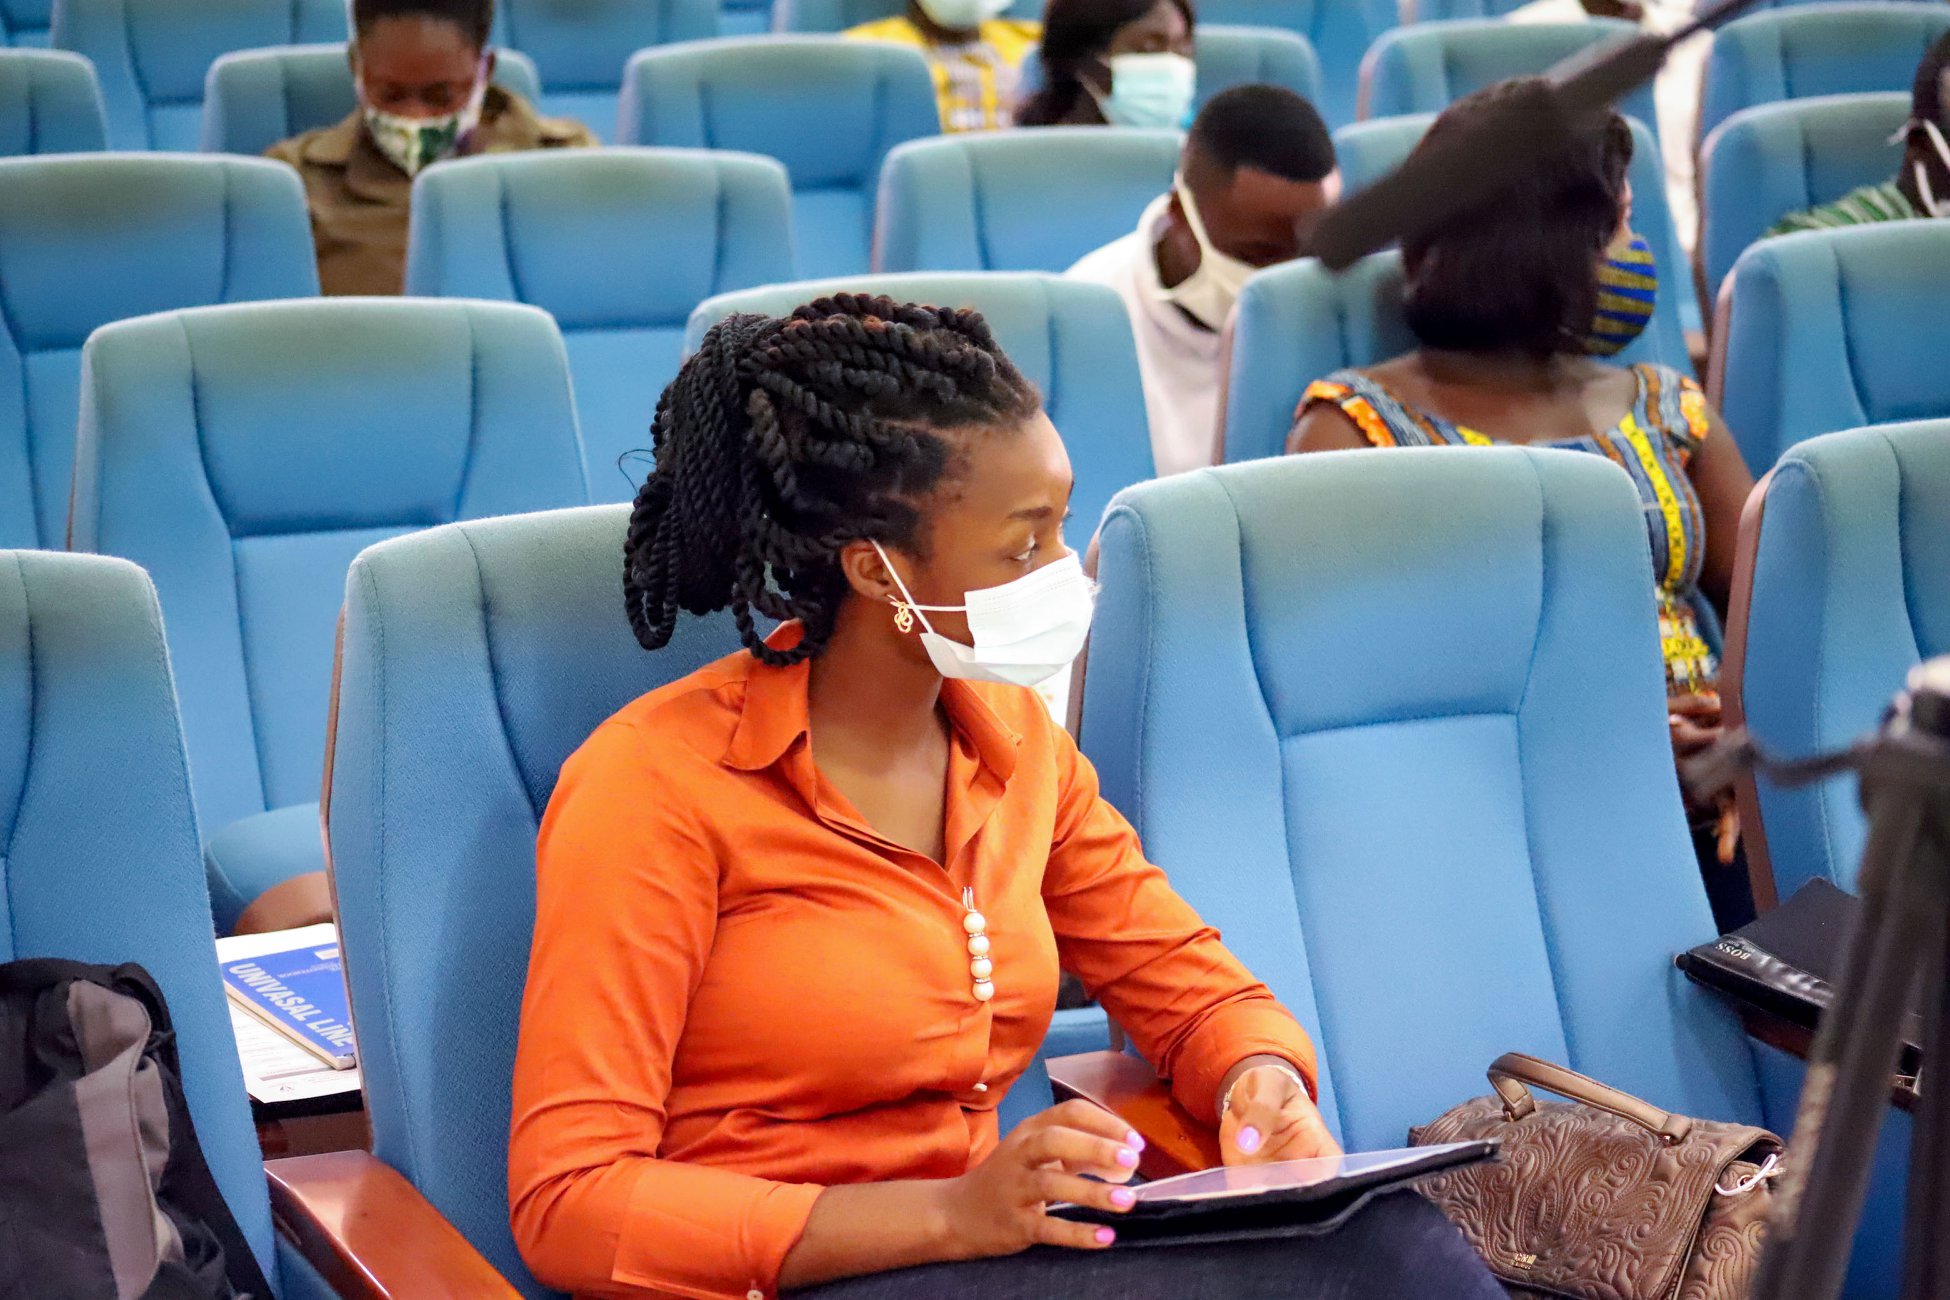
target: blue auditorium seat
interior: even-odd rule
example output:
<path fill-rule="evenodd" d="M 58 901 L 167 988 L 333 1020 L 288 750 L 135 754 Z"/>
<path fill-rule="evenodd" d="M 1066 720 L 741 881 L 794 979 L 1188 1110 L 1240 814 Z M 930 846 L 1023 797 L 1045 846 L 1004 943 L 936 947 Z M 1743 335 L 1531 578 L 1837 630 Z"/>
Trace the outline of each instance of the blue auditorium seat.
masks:
<path fill-rule="evenodd" d="M 1742 531 L 1742 565 L 1753 575 L 1746 606 L 1732 610 L 1725 690 L 1754 735 L 1772 753 L 1795 758 L 1838 749 L 1874 729 L 1909 669 L 1924 658 L 1950 653 L 1950 419 L 1876 426 L 1813 438 L 1789 449 L 1766 479 Z M 1763 845 L 1780 898 L 1817 876 L 1855 890 L 1866 829 L 1854 779 L 1837 779 L 1787 790 L 1762 780 L 1758 786 L 1759 823 L 1747 818 L 1750 861 Z"/>
<path fill-rule="evenodd" d="M 1359 71 L 1363 54 L 1377 37 L 1397 24 L 1397 0 L 1208 0 L 1198 5 L 1200 41 L 1210 25 L 1281 28 L 1305 36 L 1317 56 L 1323 75 L 1321 93 L 1315 103 L 1330 126 L 1341 124 L 1356 118 Z"/>
<path fill-rule="evenodd" d="M 0 5 L 0 46 L 15 48 L 46 48 L 49 44 L 53 5 L 52 0 L 5 0 Z"/>
<path fill-rule="evenodd" d="M 1950 299 L 1950 225 L 1920 219 L 1790 234 L 1756 244 L 1739 257 L 1722 298 L 1709 391 L 1756 474 L 1765 472 L 1791 444 L 1819 434 L 1866 425 L 1950 416 L 1950 370 L 1943 364 L 1950 326 L 1942 305 Z"/>
<path fill-rule="evenodd" d="M 1471 19 L 1500 18 L 1530 2 L 1530 0 L 1405 0 L 1411 8 L 1411 21 L 1442 21 Z"/>
<path fill-rule="evenodd" d="M 715 294 L 793 278 L 788 177 L 776 161 L 742 154 L 676 149 L 617 148 L 478 156 L 432 167 L 416 179 L 406 279 L 409 294 L 522 301 L 552 313 L 566 336 L 594 501 L 629 500 L 647 465 L 619 469 L 619 458 L 650 447 L 650 423 L 658 396 L 677 370 L 685 324 L 695 304 Z"/>
<path fill-rule="evenodd" d="M 343 42 L 246 50 L 223 55 L 212 65 L 207 78 L 199 146 L 203 151 L 258 155 L 282 140 L 339 122 L 357 106 L 356 89 Z M 534 103 L 539 93 L 538 74 L 528 57 L 512 50 L 497 50 L 494 83 Z"/>
<path fill-rule="evenodd" d="M 1176 131 L 1093 127 L 1049 127 L 1032 130 L 962 134 L 912 142 L 891 151 L 882 174 L 874 253 L 876 270 L 889 272 L 987 270 L 1063 272 L 1090 251 L 1133 231 L 1145 207 L 1170 188 L 1184 138 Z"/>
<path fill-rule="evenodd" d="M 0 861 L 0 895 L 7 899 L 8 924 L 0 926 L 0 961 L 52 956 L 108 965 L 137 961 L 155 977 L 169 1004 L 188 1106 L 203 1155 L 258 1262 L 282 1300 L 323 1300 L 333 1294 L 314 1270 L 274 1236 L 263 1159 L 252 1125 L 227 1006 L 211 952 L 213 935 L 199 861 L 198 834 L 155 591 L 137 567 L 119 560 L 34 552 L 0 552 L 0 699 L 4 699 L 4 859 Z"/>
<path fill-rule="evenodd" d="M 721 0 L 718 13 L 719 34 L 727 36 L 755 36 L 767 34 L 773 27 L 773 0 Z"/>
<path fill-rule="evenodd" d="M 342 41 L 348 36 L 345 0 L 61 0 L 54 15 L 52 45 L 87 56 L 96 68 L 107 110 L 109 147 L 120 150 L 195 150 L 198 146 L 207 72 L 218 56 L 238 50 L 311 42 Z"/>
<path fill-rule="evenodd" d="M 1004 351 L 1042 394 L 1047 412 L 1065 440 L 1076 476 L 1067 541 L 1077 551 L 1085 550 L 1110 498 L 1123 487 L 1151 478 L 1155 471 L 1129 318 L 1116 294 L 1104 286 L 1039 274 L 890 274 L 780 285 L 709 299 L 692 315 L 686 338 L 686 351 L 694 350 L 708 327 L 734 313 L 751 312 L 780 316 L 818 297 L 843 291 L 883 293 L 897 300 L 979 310 L 988 321 Z"/>
<path fill-rule="evenodd" d="M 1734 112 L 1760 104 L 1814 96 L 1911 89 L 1917 65 L 1931 44 L 1950 27 L 1950 6 L 1940 3 L 1877 3 L 1855 0 L 1842 3 L 1793 5 L 1735 20 L 1715 34 L 1707 63 L 1697 132 L 1701 141 Z"/>
<path fill-rule="evenodd" d="M 833 36 L 773 36 L 693 42 L 641 51 L 631 59 L 624 81 L 617 138 L 623 144 L 732 149 L 774 157 L 784 165 L 792 184 L 796 262 L 801 273 L 821 275 L 858 274 L 868 269 L 875 203 L 883 160 L 893 146 L 939 132 L 938 109 L 929 65 L 918 50 Z"/>
<path fill-rule="evenodd" d="M 585 124 L 605 143 L 617 133 L 619 95 L 627 63 L 638 50 L 667 43 L 708 39 L 719 35 L 717 0 L 502 0 L 495 7 L 494 36 L 497 45 L 520 49 L 532 59 L 541 77 L 540 111 L 548 115 L 572 118 Z"/>
<path fill-rule="evenodd" d="M 81 348 L 96 327 L 129 316 L 192 305 L 315 295 L 319 287 L 301 182 L 289 168 L 266 160 L 112 155 L 0 159 L 0 375 L 0 544 L 12 547 L 61 547 L 67 522 Z"/>
<path fill-rule="evenodd" d="M 1705 140 L 1701 153 L 1702 230 L 1699 255 L 1707 304 L 1711 304 L 1740 254 L 1784 216 L 1839 199 L 1860 186 L 1888 182 L 1899 170 L 1904 150 L 1898 135 L 1910 112 L 1910 96 L 1906 91 L 1804 98 L 1761 105 L 1732 114 Z"/>
<path fill-rule="evenodd" d="M 1655 252 L 1660 283 L 1654 323 L 1648 328 L 1656 358 L 1690 374 L 1692 361 L 1684 339 L 1693 302 L 1691 265 L 1676 234 L 1667 202 L 1662 159 L 1656 139 L 1646 124 L 1635 118 L 1627 118 L 1635 146 L 1628 176 L 1634 194 L 1633 225 Z M 1333 133 L 1337 159 L 1347 192 L 1361 189 L 1398 165 L 1419 141 L 1435 117 L 1434 113 L 1372 119 L 1343 127 Z M 1641 348 L 1627 354 L 1641 360 Z"/>
<path fill-rule="evenodd" d="M 533 923 L 536 833 L 562 764 L 596 726 L 634 698 L 739 648 L 729 615 L 682 619 L 668 647 L 648 654 L 635 643 L 624 614 L 620 553 L 629 510 L 614 506 L 453 525 L 375 547 L 355 562 L 348 585 L 333 755 L 329 832 L 352 1003 L 357 1019 L 374 1154 L 401 1172 L 529 1297 L 548 1295 L 526 1273 L 509 1232 L 506 1146 L 518 1021 Z M 1048 1054 L 1102 1048 L 1101 1012 L 1056 1012 Z M 1049 1102 L 1048 1080 L 1037 1070 L 1023 1076 L 1000 1108 L 1004 1125 Z"/>
<path fill-rule="evenodd" d="M 1562 60 L 1589 48 L 1627 39 L 1638 31 L 1635 25 L 1621 20 L 1593 19 L 1572 23 L 1513 24 L 1497 19 L 1460 19 L 1452 21 L 1416 23 L 1384 33 L 1371 47 L 1361 66 L 1360 116 L 1365 119 L 1439 111 L 1453 101 L 1506 79 L 1541 74 Z M 1649 84 L 1623 97 L 1619 110 L 1650 125 L 1658 121 Z"/>
<path fill-rule="evenodd" d="M 106 148 L 106 124 L 101 92 L 92 67 L 84 58 L 67 52 L 32 49 L 0 49 L 0 157 L 101 151 Z"/>
<path fill-rule="evenodd" d="M 366 545 L 400 533 L 461 519 L 584 504 L 587 490 L 562 342 L 544 312 L 516 305 L 402 299 L 325 299 L 201 308 L 121 322 L 98 331 L 86 348 L 71 546 L 132 559 L 152 573 L 166 611 L 218 924 L 227 929 L 246 905 L 274 884 L 324 866 L 317 808 L 335 627 L 348 564 Z"/>
<path fill-rule="evenodd" d="M 775 30 L 785 33 L 839 33 L 859 25 L 902 15 L 905 11 L 905 0 L 774 0 L 773 25 Z M 1040 21 L 1042 9 L 1041 0 L 1013 0 L 1004 16 L 1014 19 Z"/>

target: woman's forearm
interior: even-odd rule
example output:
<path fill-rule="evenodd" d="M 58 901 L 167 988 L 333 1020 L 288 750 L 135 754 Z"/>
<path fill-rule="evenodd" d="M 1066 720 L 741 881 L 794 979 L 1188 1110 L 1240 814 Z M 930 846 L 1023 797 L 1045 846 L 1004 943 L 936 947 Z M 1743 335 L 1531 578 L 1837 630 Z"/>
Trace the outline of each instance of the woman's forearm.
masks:
<path fill-rule="evenodd" d="M 783 1260 L 778 1283 L 782 1290 L 799 1289 L 842 1278 L 935 1262 L 955 1257 L 944 1200 L 953 1180 L 909 1180 L 827 1187 L 818 1197 L 799 1240 Z"/>

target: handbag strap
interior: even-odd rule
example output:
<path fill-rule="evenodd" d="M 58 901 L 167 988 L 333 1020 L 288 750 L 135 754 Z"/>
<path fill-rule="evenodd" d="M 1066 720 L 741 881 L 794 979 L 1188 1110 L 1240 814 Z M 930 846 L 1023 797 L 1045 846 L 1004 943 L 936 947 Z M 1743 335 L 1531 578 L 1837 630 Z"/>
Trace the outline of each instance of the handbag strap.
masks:
<path fill-rule="evenodd" d="M 1488 1069 L 1488 1080 L 1502 1102 L 1506 1119 L 1514 1122 L 1524 1119 L 1538 1109 L 1528 1087 L 1536 1087 L 1612 1114 L 1644 1129 L 1668 1146 L 1677 1145 L 1689 1135 L 1694 1124 L 1690 1118 L 1665 1112 L 1640 1099 L 1571 1070 L 1520 1052 L 1501 1055 Z"/>

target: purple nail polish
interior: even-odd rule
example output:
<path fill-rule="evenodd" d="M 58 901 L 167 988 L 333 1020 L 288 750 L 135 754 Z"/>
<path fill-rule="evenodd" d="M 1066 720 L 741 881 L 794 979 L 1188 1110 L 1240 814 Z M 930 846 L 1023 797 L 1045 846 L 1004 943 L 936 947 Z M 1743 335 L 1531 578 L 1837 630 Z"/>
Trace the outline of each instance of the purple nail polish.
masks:
<path fill-rule="evenodd" d="M 1127 1133 L 1126 1145 L 1140 1152 L 1146 1148 L 1146 1141 L 1139 1132 L 1133 1129 Z"/>
<path fill-rule="evenodd" d="M 1111 1245 L 1115 1239 L 1115 1231 L 1108 1227 L 1099 1227 L 1094 1234 L 1096 1242 L 1101 1245 Z"/>
<path fill-rule="evenodd" d="M 1135 1193 L 1132 1189 L 1124 1187 L 1118 1187 L 1111 1192 L 1110 1199 L 1115 1206 L 1128 1209 L 1135 1204 Z"/>
<path fill-rule="evenodd" d="M 1247 1125 L 1238 1130 L 1235 1141 L 1238 1148 L 1242 1153 L 1250 1154 L 1258 1150 L 1262 1141 L 1261 1133 L 1253 1126 Z"/>
<path fill-rule="evenodd" d="M 1129 1147 L 1119 1149 L 1116 1157 L 1117 1163 L 1126 1168 L 1135 1169 L 1139 1163 L 1139 1153 Z"/>

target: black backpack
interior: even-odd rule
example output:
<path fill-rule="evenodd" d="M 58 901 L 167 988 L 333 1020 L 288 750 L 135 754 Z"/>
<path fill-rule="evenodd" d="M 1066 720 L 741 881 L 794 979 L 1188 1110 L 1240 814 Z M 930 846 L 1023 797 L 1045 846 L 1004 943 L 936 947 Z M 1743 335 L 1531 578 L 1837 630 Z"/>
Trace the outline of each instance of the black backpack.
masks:
<path fill-rule="evenodd" d="M 0 964 L 0 1300 L 271 1300 L 272 1292 L 212 1178 L 197 1141 L 180 1082 L 179 1060 L 166 1002 L 152 977 L 137 964 L 106 967 L 39 958 Z"/>

